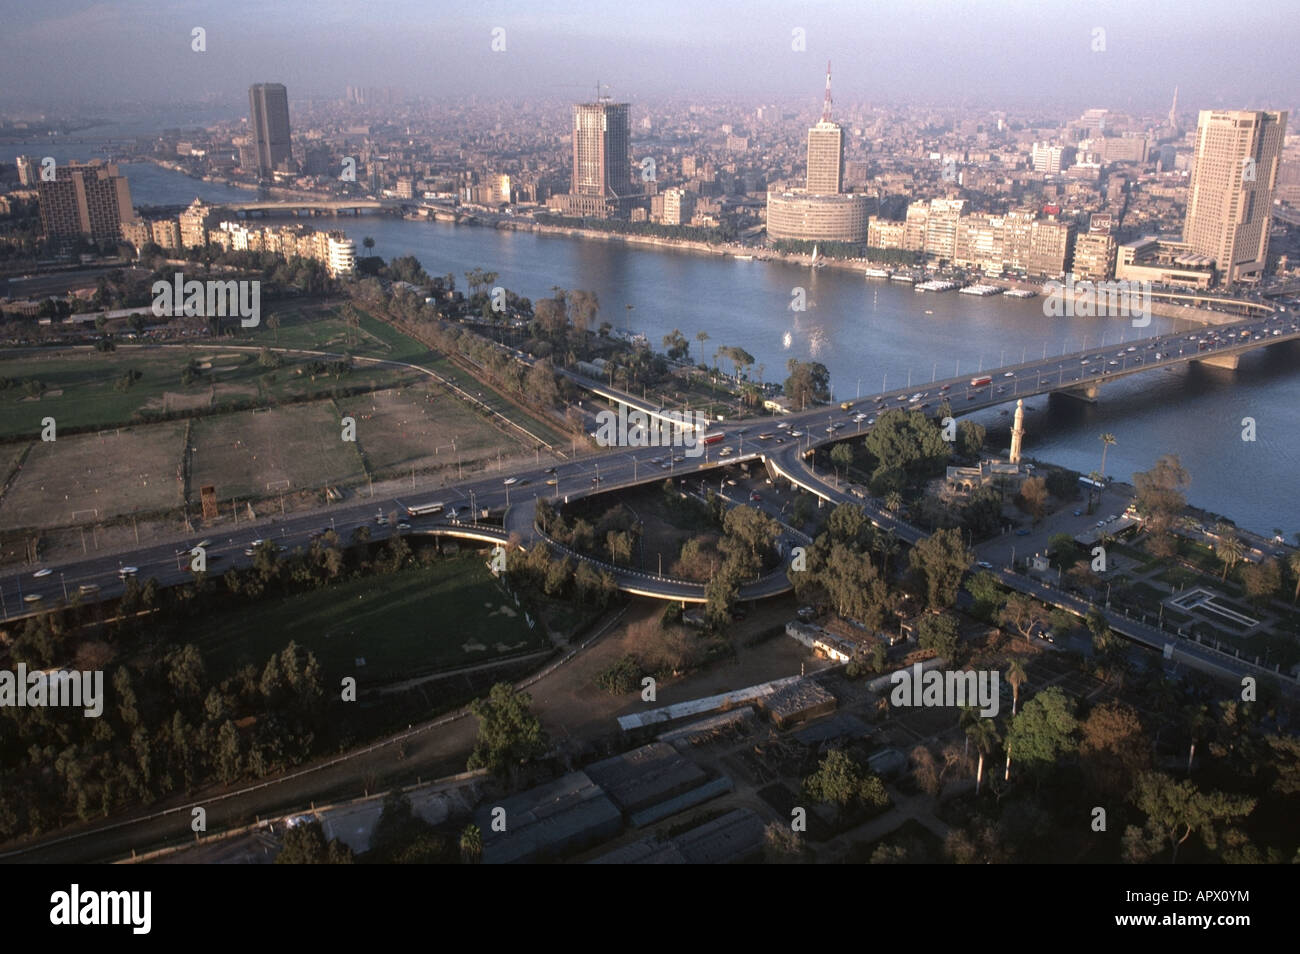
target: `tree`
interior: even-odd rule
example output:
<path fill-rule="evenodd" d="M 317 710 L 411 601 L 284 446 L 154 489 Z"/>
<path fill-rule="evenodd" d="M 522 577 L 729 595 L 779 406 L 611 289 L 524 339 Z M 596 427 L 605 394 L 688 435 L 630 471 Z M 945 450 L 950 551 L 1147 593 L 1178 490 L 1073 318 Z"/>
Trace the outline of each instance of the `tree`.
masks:
<path fill-rule="evenodd" d="M 267 326 L 273 331 L 275 343 L 278 345 L 278 330 L 280 326 L 280 320 L 278 314 L 273 313 L 267 317 Z"/>
<path fill-rule="evenodd" d="M 1007 735 L 1008 757 L 1013 748 L 1017 758 L 1032 773 L 1041 778 L 1061 756 L 1073 752 L 1077 747 L 1076 735 L 1078 723 L 1073 714 L 1074 704 L 1060 688 L 1051 687 L 1036 695 L 1010 724 Z"/>
<path fill-rule="evenodd" d="M 703 363 L 704 355 L 704 345 L 707 340 L 709 340 L 710 336 L 706 331 L 701 330 L 696 333 L 696 339 L 700 344 L 700 363 Z"/>
<path fill-rule="evenodd" d="M 1244 545 L 1233 529 L 1225 524 L 1216 524 L 1217 541 L 1214 548 L 1217 555 L 1224 565 L 1224 569 L 1222 579 L 1226 580 L 1226 575 L 1244 555 L 1245 549 Z"/>
<path fill-rule="evenodd" d="M 1028 678 L 1023 665 L 1019 659 L 1013 659 L 1009 665 L 1006 676 L 1008 684 L 1012 687 L 1013 699 L 1013 705 L 1012 716 L 1016 714 L 1021 687 L 1027 682 Z"/>
<path fill-rule="evenodd" d="M 1295 590 L 1293 594 L 1293 606 L 1299 598 L 1300 600 L 1300 551 L 1293 551 L 1288 558 L 1288 568 L 1296 580 Z"/>
<path fill-rule="evenodd" d="M 1081 725 L 1080 760 L 1085 773 L 1101 793 L 1119 797 L 1129 791 L 1137 774 L 1149 768 L 1151 763 L 1151 749 L 1138 712 L 1132 707 L 1122 702 L 1112 700 L 1094 708 Z"/>
<path fill-rule="evenodd" d="M 370 236 L 365 236 L 362 243 L 367 252 L 369 253 L 375 248 L 375 239 Z"/>
<path fill-rule="evenodd" d="M 1103 443 L 1103 448 L 1101 460 L 1101 465 L 1099 473 L 1103 475 L 1102 480 L 1105 481 L 1105 465 L 1108 448 L 1115 445 L 1117 442 L 1115 436 L 1111 433 L 1107 432 L 1100 435 L 1099 440 Z"/>
<path fill-rule="evenodd" d="M 957 620 L 950 613 L 926 614 L 918 623 L 918 646 L 923 649 L 930 649 L 951 662 L 959 645 Z"/>
<path fill-rule="evenodd" d="M 909 557 L 910 567 L 924 577 L 929 608 L 939 610 L 952 606 L 955 602 L 962 577 L 972 564 L 973 555 L 964 544 L 960 529 L 945 529 L 919 541 L 912 549 Z"/>
<path fill-rule="evenodd" d="M 1248 597 L 1257 603 L 1263 605 L 1277 593 L 1281 587 L 1282 581 L 1281 564 L 1273 557 L 1257 563 L 1250 563 L 1243 568 L 1242 577 Z"/>
<path fill-rule="evenodd" d="M 275 859 L 274 864 L 353 864 L 355 859 L 352 850 L 336 838 L 326 843 L 320 821 L 313 821 L 288 828 L 284 835 L 282 849 Z"/>
<path fill-rule="evenodd" d="M 508 683 L 497 683 L 492 688 L 488 697 L 477 699 L 470 704 L 470 712 L 479 719 L 478 739 L 467 765 L 468 769 L 486 768 L 497 776 L 511 776 L 521 762 L 544 754 L 547 749 L 547 741 L 539 720 L 528 710 L 532 698 L 525 692 L 518 692 Z"/>
<path fill-rule="evenodd" d="M 809 797 L 819 802 L 827 802 L 843 809 L 855 804 L 870 808 L 882 809 L 890 803 L 881 779 L 865 770 L 843 750 L 835 749 L 827 753 L 814 773 L 803 780 L 803 791 Z"/>
<path fill-rule="evenodd" d="M 995 724 L 992 718 L 977 717 L 968 721 L 965 731 L 968 739 L 975 746 L 978 753 L 976 796 L 978 796 L 981 788 L 985 757 L 990 754 L 1001 740 Z"/>
<path fill-rule="evenodd" d="M 1153 538 L 1153 550 L 1158 555 L 1167 556 L 1172 554 L 1172 542 L 1170 534 L 1174 521 L 1182 512 L 1187 504 L 1183 491 L 1190 485 L 1190 478 L 1176 455 L 1162 455 L 1150 470 L 1133 474 L 1133 480 L 1136 491 L 1136 508 L 1143 517 Z"/>
<path fill-rule="evenodd" d="M 1079 551 L 1072 535 L 1065 532 L 1059 532 L 1050 537 L 1048 543 L 1048 552 L 1057 558 L 1059 565 L 1063 566 L 1072 561 Z"/>
<path fill-rule="evenodd" d="M 830 455 L 832 463 L 837 467 L 837 480 L 840 469 L 846 472 L 853 462 L 853 453 L 851 447 L 846 443 L 835 444 Z"/>
<path fill-rule="evenodd" d="M 1138 776 L 1132 796 L 1133 802 L 1146 816 L 1144 831 L 1131 826 L 1125 833 L 1125 844 L 1132 860 L 1140 860 L 1143 852 L 1155 852 L 1167 847 L 1171 850 L 1170 863 L 1176 863 L 1179 850 L 1193 833 L 1199 834 L 1204 845 L 1212 851 L 1217 847 L 1217 824 L 1244 817 L 1254 810 L 1255 800 L 1244 796 L 1235 796 L 1216 791 L 1203 793 L 1191 780 L 1176 780 L 1161 772 L 1145 771 Z"/>
<path fill-rule="evenodd" d="M 675 360 L 682 360 L 689 354 L 689 341 L 679 329 L 674 329 L 671 333 L 663 337 L 663 345 L 668 358 Z"/>
<path fill-rule="evenodd" d="M 829 399 L 829 371 L 823 364 L 815 362 L 801 362 L 791 357 L 787 362 L 788 375 L 783 388 L 785 394 L 800 410 L 808 405 Z"/>
<path fill-rule="evenodd" d="M 1026 512 L 1030 514 L 1036 524 L 1044 516 L 1047 500 L 1047 492 L 1045 480 L 1038 476 L 1031 476 L 1022 483 L 1018 497 L 1020 504 Z"/>
<path fill-rule="evenodd" d="M 1002 590 L 996 576 L 987 570 L 981 570 L 970 577 L 964 587 L 976 601 L 972 614 L 988 622 L 1000 609 L 1006 595 Z"/>
<path fill-rule="evenodd" d="M 459 849 L 462 863 L 475 864 L 481 862 L 483 846 L 481 829 L 476 825 L 472 823 L 467 825 L 461 834 L 459 841 Z"/>

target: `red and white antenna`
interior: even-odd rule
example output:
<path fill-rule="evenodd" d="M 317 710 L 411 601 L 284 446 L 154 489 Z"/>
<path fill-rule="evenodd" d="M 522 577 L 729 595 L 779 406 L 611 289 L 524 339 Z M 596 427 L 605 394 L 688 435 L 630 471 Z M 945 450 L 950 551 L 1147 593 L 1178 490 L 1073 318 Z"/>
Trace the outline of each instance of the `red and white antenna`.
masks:
<path fill-rule="evenodd" d="M 831 63 L 828 59 L 826 85 L 823 111 L 821 121 L 827 123 L 831 122 L 832 97 L 831 94 Z"/>

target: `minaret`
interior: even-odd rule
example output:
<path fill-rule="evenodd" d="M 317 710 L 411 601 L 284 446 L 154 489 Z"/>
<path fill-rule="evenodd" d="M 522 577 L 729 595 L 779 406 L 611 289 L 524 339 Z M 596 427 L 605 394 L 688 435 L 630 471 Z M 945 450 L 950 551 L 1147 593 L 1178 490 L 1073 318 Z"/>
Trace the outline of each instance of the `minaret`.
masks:
<path fill-rule="evenodd" d="M 1176 117 L 1178 96 L 1178 87 L 1176 86 L 1174 91 L 1173 98 L 1168 118 L 1168 124 L 1170 129 L 1177 130 L 1178 128 Z"/>
<path fill-rule="evenodd" d="M 1024 433 L 1024 402 L 1022 398 L 1017 404 L 1011 438 L 1010 453 L 1010 463 L 1020 464 L 1022 444 Z"/>

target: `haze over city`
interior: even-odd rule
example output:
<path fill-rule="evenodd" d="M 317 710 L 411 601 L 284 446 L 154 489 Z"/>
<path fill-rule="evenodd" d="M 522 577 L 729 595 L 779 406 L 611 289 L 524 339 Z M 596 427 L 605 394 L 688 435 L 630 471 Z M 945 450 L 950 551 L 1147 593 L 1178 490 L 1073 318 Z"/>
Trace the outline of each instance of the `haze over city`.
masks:
<path fill-rule="evenodd" d="M 706 101 L 718 97 L 800 99 L 827 57 L 837 62 L 837 85 L 846 102 L 904 102 L 960 106 L 1092 106 L 1145 110 L 1165 105 L 1174 85 L 1205 108 L 1241 108 L 1265 102 L 1290 106 L 1287 64 L 1300 42 L 1300 25 L 1290 4 L 1279 1 L 1223 6 L 1210 0 L 1129 2 L 905 0 L 806 3 L 662 0 L 640 3 L 490 2 L 470 7 L 424 2 L 232 2 L 209 8 L 187 2 L 57 2 L 9 5 L 0 42 L 0 106 L 48 107 L 136 100 L 147 103 L 216 102 L 237 94 L 249 77 L 273 74 L 303 98 L 335 97 L 343 85 L 401 86 L 422 97 L 563 98 L 602 79 L 625 101 L 666 98 Z M 195 26 L 207 30 L 207 54 L 193 53 L 189 38 Z M 491 51 L 491 29 L 505 28 L 506 52 Z M 805 30 L 806 53 L 792 52 L 792 30 Z M 1105 51 L 1093 50 L 1096 27 L 1105 30 Z"/>

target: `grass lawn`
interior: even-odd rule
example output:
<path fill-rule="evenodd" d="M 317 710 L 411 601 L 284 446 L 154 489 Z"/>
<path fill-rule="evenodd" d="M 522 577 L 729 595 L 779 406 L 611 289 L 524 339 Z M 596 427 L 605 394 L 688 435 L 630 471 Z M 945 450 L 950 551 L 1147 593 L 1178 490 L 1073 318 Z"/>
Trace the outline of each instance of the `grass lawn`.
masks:
<path fill-rule="evenodd" d="M 318 591 L 257 603 L 242 609 L 217 615 L 198 624 L 192 640 L 201 650 L 211 673 L 223 678 L 248 662 L 262 667 L 269 655 L 293 640 L 318 656 L 328 685 L 337 686 L 342 676 L 355 676 L 360 684 L 386 682 L 548 647 L 540 627 L 530 631 L 522 613 L 495 583 L 478 554 L 465 554 L 389 575 L 353 580 Z M 365 666 L 357 666 L 356 659 L 365 658 Z"/>
<path fill-rule="evenodd" d="M 204 411 L 225 406 L 260 404 L 312 396 L 326 396 L 337 387 L 390 387 L 413 379 L 415 373 L 358 365 L 337 379 L 325 373 L 313 379 L 301 371 L 309 359 L 289 358 L 281 368 L 271 371 L 259 365 L 257 353 L 227 350 L 218 343 L 212 347 L 165 349 L 124 345 L 112 353 L 57 351 L 31 352 L 20 357 L 0 360 L 0 378 L 17 382 L 0 392 L 0 437 L 39 433 L 43 417 L 53 417 L 59 428 L 124 426 L 140 422 L 136 415 L 141 411 L 163 412 Z M 193 359 L 201 371 L 190 385 L 181 384 L 182 369 Z M 140 373 L 140 377 L 126 390 L 119 390 L 116 383 L 129 369 Z M 45 386 L 39 399 L 27 393 L 26 382 L 35 379 Z"/>

